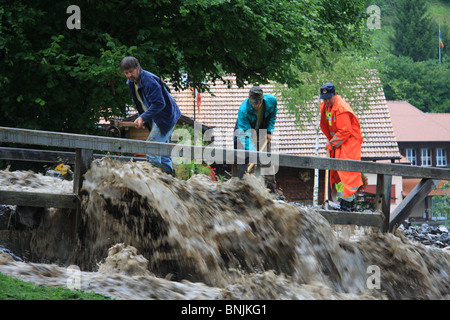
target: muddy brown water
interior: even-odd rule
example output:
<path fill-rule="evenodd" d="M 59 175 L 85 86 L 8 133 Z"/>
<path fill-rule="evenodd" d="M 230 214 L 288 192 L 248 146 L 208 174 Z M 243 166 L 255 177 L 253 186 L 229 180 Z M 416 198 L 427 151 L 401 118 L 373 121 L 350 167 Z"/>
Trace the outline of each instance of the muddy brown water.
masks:
<path fill-rule="evenodd" d="M 120 299 L 413 299 L 450 299 L 450 255 L 448 251 L 411 242 L 399 234 L 380 234 L 376 230 L 354 227 L 332 226 L 314 209 L 274 200 L 256 176 L 247 176 L 244 180 L 233 179 L 226 182 L 214 182 L 202 175 L 197 175 L 187 181 L 181 181 L 162 173 L 146 162 L 121 162 L 107 158 L 94 161 L 86 175 L 82 190 L 82 205 L 83 211 L 76 240 L 71 242 L 67 210 L 48 208 L 39 220 L 39 225 L 29 230 L 11 230 L 9 243 L 16 254 L 24 257 L 25 262 L 14 261 L 8 254 L 0 254 L 0 272 L 28 281 L 54 286 L 67 284 L 73 273 L 73 266 L 79 269 L 79 285 L 81 289 L 105 294 Z M 71 182 L 30 172 L 0 170 L 0 189 L 62 193 L 73 191 Z"/>

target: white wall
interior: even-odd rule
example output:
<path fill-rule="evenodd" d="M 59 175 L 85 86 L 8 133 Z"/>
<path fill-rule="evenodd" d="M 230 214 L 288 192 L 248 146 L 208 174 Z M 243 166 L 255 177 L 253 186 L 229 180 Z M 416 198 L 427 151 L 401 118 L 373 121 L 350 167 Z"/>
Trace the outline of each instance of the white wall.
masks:
<path fill-rule="evenodd" d="M 396 185 L 395 186 L 395 203 L 391 203 L 390 208 L 390 212 L 392 213 L 402 200 L 402 188 L 403 190 L 402 181 L 402 177 L 400 176 L 392 176 L 392 186 Z M 366 173 L 365 175 L 368 179 L 368 185 L 372 185 L 376 186 L 377 184 L 377 175 L 375 174 Z"/>

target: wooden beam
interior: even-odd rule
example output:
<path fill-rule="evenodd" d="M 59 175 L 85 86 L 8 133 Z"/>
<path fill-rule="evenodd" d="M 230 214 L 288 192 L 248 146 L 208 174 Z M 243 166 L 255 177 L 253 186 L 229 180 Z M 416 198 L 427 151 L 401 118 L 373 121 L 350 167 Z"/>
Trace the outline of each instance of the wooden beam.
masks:
<path fill-rule="evenodd" d="M 383 221 L 383 217 L 381 213 L 377 212 L 372 213 L 358 212 L 346 212 L 330 210 L 314 209 L 321 215 L 331 224 L 351 225 L 368 226 L 380 227 Z"/>
<path fill-rule="evenodd" d="M 416 186 L 392 213 L 390 222 L 389 227 L 389 232 L 394 232 L 405 219 L 407 219 L 416 206 L 423 201 L 426 197 L 436 186 L 439 182 L 439 180 L 427 179 L 422 179 Z"/>
<path fill-rule="evenodd" d="M 51 193 L 29 192 L 24 192 L 4 190 L 0 190 L 0 204 L 11 205 L 24 205 L 34 207 L 42 207 L 65 208 L 76 209 L 80 201 L 77 195 L 73 194 L 55 194 Z"/>
<path fill-rule="evenodd" d="M 49 163 L 61 162 L 67 164 L 75 164 L 75 152 L 68 152 L 36 149 L 20 148 L 0 147 L 0 159 L 7 160 L 14 160 L 36 162 L 51 162 Z M 121 156 L 109 155 L 109 157 L 116 160 L 125 161 L 147 161 L 147 159 L 143 157 L 137 157 Z M 102 158 L 106 156 L 105 154 L 93 154 L 93 159 L 98 159 Z"/>
<path fill-rule="evenodd" d="M 389 228 L 390 216 L 391 188 L 392 190 L 392 176 L 379 174 L 377 176 L 376 203 L 375 205 L 376 211 L 380 211 L 383 217 L 383 221 L 381 227 L 381 232 L 387 232 Z"/>
<path fill-rule="evenodd" d="M 75 153 L 73 152 L 52 151 L 48 150 L 18 148 L 0 147 L 0 159 L 9 160 L 17 160 L 37 162 L 55 162 L 60 161 L 69 164 L 74 163 L 75 157 Z"/>
<path fill-rule="evenodd" d="M 379 163 L 366 161 L 348 160 L 319 157 L 312 157 L 291 155 L 279 154 L 279 166 L 303 168 L 308 168 L 312 169 L 316 168 L 321 170 L 325 169 L 345 171 L 350 171 L 366 173 L 382 174 L 394 176 L 410 177 L 429 178 L 443 180 L 448 180 L 450 177 L 450 169 L 445 169 L 430 167 L 423 167 L 407 165 L 386 163 Z"/>
<path fill-rule="evenodd" d="M 261 152 L 198 146 L 163 143 L 116 138 L 74 134 L 2 127 L 0 127 L 0 142 L 6 142 L 27 144 L 44 145 L 58 147 L 98 150 L 113 152 L 148 154 L 155 154 L 163 156 L 182 157 L 214 162 L 218 164 L 230 163 L 236 163 L 245 156 L 255 157 L 257 163 L 261 163 L 261 159 L 270 159 L 272 164 L 280 166 L 299 168 L 319 169 L 323 170 L 328 169 L 335 170 L 382 174 L 394 176 L 429 178 L 443 180 L 450 180 L 450 169 L 404 165 L 399 164 L 379 163 L 364 161 L 325 158 Z"/>

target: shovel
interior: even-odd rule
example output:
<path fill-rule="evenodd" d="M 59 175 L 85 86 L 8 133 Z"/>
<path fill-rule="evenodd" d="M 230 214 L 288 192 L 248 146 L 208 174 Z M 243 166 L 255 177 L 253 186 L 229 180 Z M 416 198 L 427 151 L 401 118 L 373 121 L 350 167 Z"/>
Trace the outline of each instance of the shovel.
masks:
<path fill-rule="evenodd" d="M 254 163 L 253 163 L 249 165 L 246 172 L 249 173 L 250 173 L 250 172 L 256 164 Z M 267 139 L 264 144 L 262 146 L 259 151 L 260 151 L 260 152 L 264 150 L 267 145 L 268 141 Z"/>
<path fill-rule="evenodd" d="M 326 210 L 328 210 L 328 200 L 329 194 L 328 196 L 329 186 L 328 188 L 329 182 L 329 171 L 327 168 L 325 171 L 325 176 L 324 193 L 324 201 L 323 208 Z M 329 158 L 330 156 L 330 152 L 327 148 L 327 152 L 326 157 Z"/>

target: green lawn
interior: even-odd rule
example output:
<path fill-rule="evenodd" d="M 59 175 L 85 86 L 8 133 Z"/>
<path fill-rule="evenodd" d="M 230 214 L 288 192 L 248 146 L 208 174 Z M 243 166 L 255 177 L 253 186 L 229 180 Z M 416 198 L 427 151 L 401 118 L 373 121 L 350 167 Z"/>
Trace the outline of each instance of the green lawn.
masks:
<path fill-rule="evenodd" d="M 111 298 L 100 294 L 92 293 L 87 293 L 80 290 L 72 290 L 62 287 L 49 287 L 25 282 L 5 275 L 0 272 L 0 300 L 111 300 Z"/>
<path fill-rule="evenodd" d="M 381 29 L 374 29 L 370 31 L 371 39 L 374 46 L 377 50 L 385 51 L 389 51 L 391 44 L 389 39 L 393 34 L 394 31 L 392 25 L 392 21 L 394 18 L 389 12 L 385 12 L 381 11 Z M 450 4 L 443 1 L 435 0 L 428 0 L 429 9 L 429 13 L 432 19 L 436 24 L 436 40 L 438 33 L 438 24 L 441 24 L 441 30 L 443 26 L 447 26 L 450 31 Z M 446 47 L 450 42 L 450 34 L 443 34 L 443 40 Z"/>
<path fill-rule="evenodd" d="M 450 27 L 450 2 L 439 1 L 435 0 L 429 0 L 429 12 L 431 16 L 436 23 Z"/>

